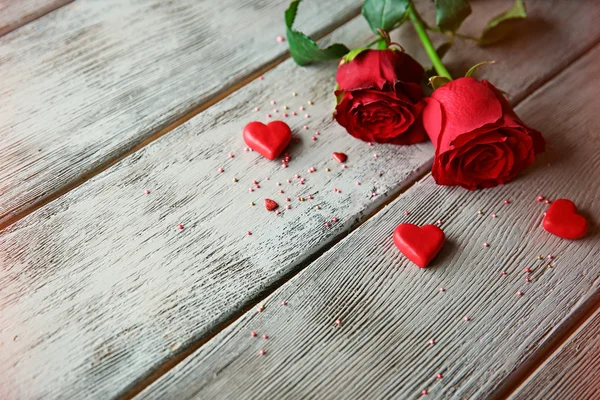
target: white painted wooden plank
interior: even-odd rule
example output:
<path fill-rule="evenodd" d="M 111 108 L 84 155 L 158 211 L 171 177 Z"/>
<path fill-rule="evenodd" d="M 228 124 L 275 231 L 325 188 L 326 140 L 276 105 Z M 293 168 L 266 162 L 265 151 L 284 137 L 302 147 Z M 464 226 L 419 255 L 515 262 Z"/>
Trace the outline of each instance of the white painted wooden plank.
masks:
<path fill-rule="evenodd" d="M 600 368 L 600 309 L 568 340 L 564 343 L 558 351 L 550 358 L 511 396 L 511 400 L 531 400 L 596 399 L 600 398 L 600 385 L 598 381 L 598 372 Z"/>
<path fill-rule="evenodd" d="M 276 42 L 276 35 L 285 35 L 283 14 L 289 2 L 285 0 L 243 1 L 225 0 L 219 2 L 182 0 L 176 2 L 123 0 L 82 0 L 67 5 L 11 33 L 0 38 L 0 138 L 1 169 L 0 174 L 0 226 L 4 226 L 32 208 L 45 202 L 104 168 L 111 162 L 165 129 L 170 129 L 190 112 L 195 111 L 281 60 L 287 54 L 287 44 Z M 325 1 L 309 0 L 302 3 L 297 25 L 309 34 L 322 34 L 358 14 L 360 0 Z"/>
<path fill-rule="evenodd" d="M 349 137 L 331 121 L 334 63 L 302 70 L 288 60 L 259 81 L 254 82 L 88 182 L 0 233 L 0 262 L 7 269 L 0 271 L 0 318 L 2 349 L 0 360 L 9 366 L 0 379 L 0 385 L 8 393 L 22 398 L 83 396 L 110 397 L 122 392 L 183 349 L 193 345 L 288 275 L 384 202 L 384 195 L 398 192 L 415 175 L 427 168 L 432 151 L 430 143 L 412 147 L 368 146 Z M 286 104 L 296 110 L 310 98 L 316 104 L 308 108 L 311 118 L 296 117 L 289 120 L 303 140 L 290 148 L 292 159 L 287 170 L 242 150 L 241 130 L 245 123 L 271 110 L 270 99 L 277 99 L 279 109 Z M 598 38 L 585 33 L 577 46 L 567 46 L 563 52 L 551 51 L 525 65 L 526 53 L 515 52 L 512 46 L 503 47 L 505 79 L 497 83 L 514 94 L 521 95 L 528 82 L 550 76 Z M 276 219 L 262 208 L 259 201 L 268 196 L 281 202 L 285 195 L 292 197 L 310 193 L 315 195 L 315 200 L 292 204 L 293 208 Z M 370 39 L 364 22 L 358 18 L 334 33 L 335 38 L 356 46 Z M 419 47 L 409 25 L 396 36 L 410 52 Z M 348 169 L 344 170 L 329 158 L 332 151 L 348 152 Z M 305 186 L 286 184 L 296 172 L 307 177 Z M 271 176 L 254 193 L 247 193 L 252 180 Z M 539 36 L 521 41 L 525 50 L 541 45 Z M 478 52 L 471 47 L 464 50 L 465 66 L 474 63 L 470 55 Z M 341 219 L 331 230 L 324 229 L 323 222 L 335 216 Z M 541 42 L 561 40 L 550 30 Z M 315 143 L 309 139 L 315 128 L 322 132 Z M 282 181 L 285 194 L 278 194 L 277 180 Z M 332 197 L 333 186 L 342 189 L 340 196 Z M 523 76 L 514 84 L 509 72 Z M 298 129 L 307 122 L 311 129 L 307 132 Z M 251 112 L 254 106 L 262 107 L 257 116 Z M 181 233 L 176 230 L 180 222 L 186 227 Z M 248 228 L 255 233 L 250 238 L 244 234 Z M 317 173 L 305 172 L 314 164 Z M 222 175 L 216 174 L 219 166 L 226 169 Z M 254 209 L 249 206 L 250 200 L 259 203 Z M 226 158 L 231 150 L 236 158 Z M 371 199 L 373 189 L 379 194 Z"/>
<path fill-rule="evenodd" d="M 429 175 L 263 301 L 265 308 L 261 314 L 251 310 L 140 394 L 143 399 L 280 398 L 420 398 L 422 390 L 427 390 L 429 399 L 490 398 L 508 376 L 526 362 L 586 300 L 597 294 L 600 273 L 597 229 L 593 229 L 585 239 L 573 242 L 554 237 L 540 227 L 546 204 L 536 201 L 537 195 L 571 198 L 594 223 L 600 212 L 600 187 L 596 172 L 600 166 L 599 99 L 595 90 L 600 83 L 600 46 L 596 48 L 516 107 L 521 118 L 543 132 L 554 149 L 543 155 L 531 169 L 506 186 L 472 192 L 463 189 L 437 186 Z M 392 233 L 399 222 L 434 223 L 440 218 L 449 242 L 429 269 L 419 269 L 402 256 L 393 244 Z M 551 269 L 546 259 L 538 260 L 537 255 L 555 255 Z M 528 275 L 523 271 L 527 266 L 533 271 Z M 259 337 L 251 337 L 250 331 L 256 331 Z"/>
<path fill-rule="evenodd" d="M 74 0 L 2 0 L 0 3 L 0 36 L 1 36 L 22 26 L 60 7 L 73 1 Z M 39 25 L 37 29 L 43 29 Z"/>

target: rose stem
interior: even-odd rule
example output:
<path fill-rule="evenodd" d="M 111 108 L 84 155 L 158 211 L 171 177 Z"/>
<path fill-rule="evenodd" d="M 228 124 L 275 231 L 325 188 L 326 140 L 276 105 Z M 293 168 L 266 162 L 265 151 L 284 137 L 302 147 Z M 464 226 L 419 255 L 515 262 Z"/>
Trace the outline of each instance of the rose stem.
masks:
<path fill-rule="evenodd" d="M 420 17 L 417 12 L 411 4 L 409 7 L 409 15 L 412 23 L 429 57 L 432 62 L 433 66 L 438 74 L 452 80 L 452 77 L 442 62 L 437 53 L 427 33 L 423 23 Z"/>

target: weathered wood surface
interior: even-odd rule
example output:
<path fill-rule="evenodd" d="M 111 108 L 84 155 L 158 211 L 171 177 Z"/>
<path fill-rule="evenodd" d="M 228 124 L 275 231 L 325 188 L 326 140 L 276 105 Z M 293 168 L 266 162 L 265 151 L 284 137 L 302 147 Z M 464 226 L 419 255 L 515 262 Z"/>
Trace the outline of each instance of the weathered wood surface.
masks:
<path fill-rule="evenodd" d="M 600 311 L 597 312 L 550 358 L 511 396 L 511 400 L 533 400 L 596 399 L 600 398 L 600 385 L 598 381 L 598 373 L 600 369 Z"/>
<path fill-rule="evenodd" d="M 6 367 L 0 379 L 0 387 L 11 398 L 114 397 L 227 319 L 265 290 L 382 204 L 388 194 L 396 193 L 414 177 L 424 174 L 433 148 L 429 143 L 404 148 L 372 146 L 349 137 L 331 118 L 336 62 L 311 68 L 298 68 L 290 59 L 252 83 L 86 183 L 20 221 L 0 233 L 0 288 L 1 361 Z M 245 152 L 241 132 L 245 124 L 254 119 L 265 121 L 267 112 L 280 117 L 284 111 L 299 143 L 293 142 L 289 149 L 291 160 L 285 170 L 279 161 L 268 161 L 252 152 Z M 335 32 L 338 38 L 350 38 L 351 45 L 357 46 L 371 39 L 366 29 L 356 35 L 365 22 L 357 19 Z M 282 215 L 267 212 L 262 202 L 267 196 L 279 202 Z M 331 158 L 333 150 L 348 153 L 347 170 Z M 291 210 L 285 210 L 285 197 L 290 197 Z M 249 193 L 255 179 L 261 187 Z M 294 175 L 306 178 L 303 186 Z M 342 192 L 331 195 L 336 187 Z M 316 173 L 307 172 L 314 165 Z"/>
<path fill-rule="evenodd" d="M 175 2 L 122 0 L 93 1 L 82 0 L 67 5 L 0 39 L 0 73 L 2 80 L 0 96 L 0 152 L 2 163 L 0 174 L 0 228 L 31 209 L 93 175 L 141 143 L 171 128 L 224 94 L 281 60 L 287 54 L 287 44 L 276 42 L 277 35 L 285 35 L 283 16 L 288 1 L 272 0 L 252 2 L 233 0 L 220 1 L 217 8 L 213 2 L 185 0 Z M 358 14 L 360 0 L 322 1 L 303 1 L 297 25 L 307 33 L 321 35 Z"/>
<path fill-rule="evenodd" d="M 4 0 L 0 2 L 0 36 L 1 36 L 22 26 L 38 18 L 55 10 L 60 7 L 73 1 L 74 0 Z"/>
<path fill-rule="evenodd" d="M 600 187 L 596 173 L 600 165 L 600 143 L 597 87 L 600 83 L 600 47 L 597 47 L 516 107 L 523 120 L 542 131 L 553 148 L 536 161 L 535 166 L 506 186 L 472 192 L 463 189 L 437 186 L 430 175 L 423 179 L 263 301 L 265 308 L 261 314 L 252 309 L 139 395 L 143 399 L 280 398 L 305 398 L 317 394 L 319 398 L 419 398 L 423 389 L 429 392 L 428 398 L 476 399 L 493 397 L 495 390 L 562 328 L 563 322 L 598 291 L 598 231 L 595 219 L 600 213 Z M 448 241 L 435 263 L 427 269 L 419 269 L 400 254 L 393 244 L 392 232 L 400 222 L 433 223 L 440 219 Z M 535 200 L 539 194 L 553 200 L 563 196 L 572 199 L 591 220 L 593 227 L 585 239 L 572 242 L 551 235 L 540 227 L 546 204 Z M 552 262 L 545 258 L 549 254 L 555 255 Z M 259 337 L 251 337 L 250 331 L 256 331 Z"/>
<path fill-rule="evenodd" d="M 303 70 L 288 60 L 260 80 L 255 81 L 130 157 L 0 233 L 0 288 L 1 361 L 6 366 L 0 384 L 6 396 L 23 398 L 84 396 L 109 397 L 117 395 L 182 350 L 193 345 L 294 271 L 385 201 L 385 194 L 395 194 L 429 165 L 432 149 L 430 143 L 412 147 L 367 146 L 348 137 L 331 120 L 334 63 Z M 515 52 L 511 46 L 490 49 L 501 54 L 503 62 L 494 66 L 505 73 L 496 83 L 518 97 L 558 71 L 596 41 L 599 33 L 589 30 L 561 52 L 552 51 L 530 60 L 526 52 Z M 264 120 L 264 114 L 288 104 L 296 112 L 303 103 L 311 117 L 289 117 L 292 125 L 302 141 L 291 146 L 289 169 L 242 151 L 241 129 L 250 119 Z M 336 37 L 354 47 L 370 39 L 365 22 L 358 18 L 335 32 Z M 521 44 L 526 50 L 560 39 L 564 28 L 555 28 L 540 36 L 523 37 Z M 293 200 L 291 208 L 278 217 L 266 214 L 261 204 L 263 197 L 273 197 L 283 205 L 288 194 Z M 412 53 L 419 45 L 408 25 L 397 37 Z M 478 51 L 466 46 L 455 51 L 464 53 L 465 65 L 454 64 L 455 70 L 463 70 L 481 59 L 472 59 Z M 330 159 L 332 150 L 350 154 L 346 171 Z M 553 24 L 571 24 L 570 19 L 560 22 L 558 11 L 544 11 Z M 314 200 L 298 203 L 295 196 L 313 194 Z M 260 180 L 261 188 L 249 194 L 252 179 Z M 328 230 L 323 223 L 335 216 L 341 219 Z M 307 178 L 303 187 L 292 177 L 297 173 Z M 317 128 L 321 132 L 316 143 L 309 139 Z M 282 182 L 285 194 L 277 193 L 276 181 Z M 593 10 L 579 15 L 584 22 Z M 318 169 L 313 175 L 306 172 L 312 165 Z M 251 110 L 256 106 L 262 108 L 257 116 Z M 219 167 L 226 169 L 222 175 L 216 174 Z M 334 196 L 333 187 L 343 190 Z M 306 123 L 309 131 L 298 129 Z M 180 222 L 185 230 L 176 230 Z M 236 158 L 226 158 L 231 151 Z"/>

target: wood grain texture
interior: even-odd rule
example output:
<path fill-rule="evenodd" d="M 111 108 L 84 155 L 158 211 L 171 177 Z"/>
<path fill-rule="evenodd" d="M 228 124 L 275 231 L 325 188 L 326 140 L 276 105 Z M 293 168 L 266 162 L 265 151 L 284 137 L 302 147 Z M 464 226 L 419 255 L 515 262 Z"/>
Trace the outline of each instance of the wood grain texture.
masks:
<path fill-rule="evenodd" d="M 591 297 L 597 295 L 600 275 L 597 220 L 600 211 L 600 188 L 595 171 L 600 167 L 600 136 L 598 132 L 600 100 L 595 92 L 600 82 L 600 47 L 597 47 L 519 105 L 516 110 L 525 121 L 543 132 L 553 148 L 517 179 L 506 186 L 471 192 L 463 189 L 437 186 L 428 175 L 266 299 L 263 313 L 250 311 L 139 395 L 142 399 L 283 398 L 420 398 L 422 389 L 428 390 L 428 399 L 479 399 L 492 397 L 496 388 L 560 330 L 563 322 Z M 434 223 L 440 219 L 448 240 L 437 260 L 428 269 L 419 269 L 402 256 L 393 244 L 392 233 L 399 222 Z M 535 200 L 539 194 L 551 199 L 572 198 L 593 225 L 585 239 L 571 242 L 551 235 L 540 227 L 546 204 Z M 545 256 L 552 253 L 551 268 Z M 250 331 L 257 331 L 258 338 L 250 337 Z"/>
<path fill-rule="evenodd" d="M 0 232 L 0 301 L 0 339 L 3 343 L 0 359 L 7 366 L 0 383 L 7 396 L 23 398 L 112 397 L 126 390 L 179 352 L 211 334 L 213 330 L 291 274 L 386 201 L 385 195 L 395 194 L 428 168 L 432 151 L 430 143 L 412 147 L 370 146 L 351 139 L 331 121 L 335 63 L 301 69 L 288 60 L 266 75 L 264 81 L 257 80 L 81 186 Z M 250 119 L 264 120 L 265 113 L 287 105 L 297 112 L 303 103 L 311 117 L 288 118 L 301 141 L 290 146 L 291 161 L 288 170 L 244 151 L 240 131 Z M 533 60 L 509 46 L 503 50 L 505 78 L 496 83 L 517 96 L 532 88 L 521 83 L 536 81 L 579 56 L 579 52 L 598 38 L 585 33 L 577 44 Z M 353 47 L 371 39 L 364 21 L 358 18 L 339 29 L 324 43 L 343 40 Z M 260 204 L 265 196 L 275 198 L 283 207 L 285 195 L 294 200 L 291 208 L 278 217 L 267 213 Z M 423 59 L 412 29 L 406 25 L 395 36 L 408 50 Z M 334 150 L 348 153 L 348 169 L 343 169 L 330 158 Z M 521 41 L 525 49 L 536 46 L 539 36 Z M 260 180 L 261 189 L 248 193 L 253 179 Z M 298 202 L 295 197 L 312 194 L 315 200 Z M 559 40 L 551 29 L 542 41 Z M 465 62 L 472 65 L 471 51 L 465 46 Z M 295 172 L 307 178 L 302 187 L 294 177 Z M 323 225 L 335 217 L 341 219 L 329 229 Z M 321 133 L 314 143 L 310 138 L 318 128 Z M 509 72 L 522 76 L 514 84 Z M 286 193 L 278 194 L 277 180 Z M 255 106 L 261 107 L 258 115 L 251 112 Z M 308 174 L 309 167 L 316 166 L 317 172 Z M 222 166 L 226 171 L 220 175 L 216 171 Z M 334 196 L 335 186 L 343 191 Z M 176 230 L 180 222 L 185 230 Z"/>
<path fill-rule="evenodd" d="M 74 0 L 2 0 L 0 3 L 0 36 L 12 31 L 20 27 L 73 1 Z"/>
<path fill-rule="evenodd" d="M 598 381 L 598 372 L 600 368 L 600 311 L 597 312 L 545 363 L 511 396 L 512 400 L 523 400 L 596 399 L 600 398 L 600 385 Z"/>
<path fill-rule="evenodd" d="M 410 147 L 372 146 L 349 137 L 331 118 L 336 62 L 302 69 L 289 60 L 265 75 L 263 81 L 257 80 L 91 180 L 0 233 L 0 263 L 5 267 L 0 274 L 0 325 L 3 329 L 0 360 L 10 366 L 0 377 L 0 386 L 8 398 L 60 398 L 83 397 L 109 398 L 119 394 L 188 345 L 201 338 L 320 249 L 352 227 L 410 181 L 426 172 L 432 149 L 430 142 Z M 281 116 L 283 111 L 299 114 L 286 118 L 299 141 L 288 148 L 291 159 L 285 170 L 279 161 L 268 161 L 253 152 L 245 152 L 241 132 L 245 124 L 254 119 L 266 121 L 265 113 Z M 366 28 L 356 35 L 364 23 L 357 18 L 335 33 L 335 37 L 353 38 L 351 44 L 357 46 L 371 38 Z M 267 212 L 262 203 L 266 196 L 279 202 L 282 215 Z M 331 158 L 334 150 L 348 153 L 347 170 Z M 285 210 L 285 197 L 290 197 L 291 210 Z M 261 187 L 248 192 L 256 179 Z M 306 178 L 302 185 L 294 174 Z M 342 192 L 331 195 L 336 187 Z M 316 173 L 307 172 L 314 165 Z"/>
<path fill-rule="evenodd" d="M 0 39 L 0 71 L 2 78 L 0 94 L 0 152 L 2 163 L 0 175 L 0 226 L 4 226 L 32 208 L 94 174 L 154 135 L 175 125 L 190 112 L 195 111 L 287 56 L 287 43 L 277 43 L 276 35 L 285 35 L 283 14 L 288 2 L 280 0 L 243 1 L 223 0 L 216 8 L 213 2 L 191 0 L 171 1 L 108 0 L 104 1 L 82 0 L 67 5 Z M 358 14 L 360 0 L 306 1 L 302 5 L 297 25 L 308 34 L 321 35 Z"/>

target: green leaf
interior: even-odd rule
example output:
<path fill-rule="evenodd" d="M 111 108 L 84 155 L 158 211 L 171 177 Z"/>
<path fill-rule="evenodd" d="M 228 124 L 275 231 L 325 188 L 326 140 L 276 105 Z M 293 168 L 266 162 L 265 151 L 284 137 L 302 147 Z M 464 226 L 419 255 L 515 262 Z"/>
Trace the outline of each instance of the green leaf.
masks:
<path fill-rule="evenodd" d="M 297 64 L 303 66 L 309 64 L 314 61 L 322 61 L 336 59 L 340 58 L 350 51 L 344 44 L 334 44 L 324 49 L 319 48 L 317 44 L 310 38 L 304 34 L 292 28 L 297 12 L 298 6 L 301 0 L 293 0 L 285 13 L 285 19 L 287 30 L 287 40 L 289 44 L 290 52 L 292 57 Z"/>
<path fill-rule="evenodd" d="M 429 82 L 433 88 L 434 90 L 438 88 L 451 81 L 449 78 L 442 76 L 434 76 L 430 78 L 429 77 Z"/>
<path fill-rule="evenodd" d="M 436 25 L 443 31 L 449 31 L 454 32 L 458 29 L 465 18 L 471 14 L 471 8 L 469 2 L 466 0 L 435 0 L 436 16 Z"/>
<path fill-rule="evenodd" d="M 516 0 L 512 8 L 490 20 L 484 29 L 479 41 L 481 45 L 489 45 L 499 41 L 515 30 L 516 25 L 527 16 L 525 8 L 522 0 Z"/>
<path fill-rule="evenodd" d="M 439 58 L 442 59 L 444 56 L 452 46 L 452 42 L 446 42 L 442 44 L 436 49 L 436 53 L 437 53 Z"/>
<path fill-rule="evenodd" d="M 381 29 L 385 31 L 389 31 L 393 28 L 403 23 L 406 18 L 410 0 L 365 0 L 362 9 L 362 15 L 364 16 L 373 32 L 378 34 L 377 29 Z"/>
<path fill-rule="evenodd" d="M 476 70 L 477 69 L 482 66 L 484 65 L 491 64 L 495 63 L 495 61 L 483 61 L 485 62 L 481 62 L 473 66 L 466 72 L 465 77 L 471 77 Z"/>

